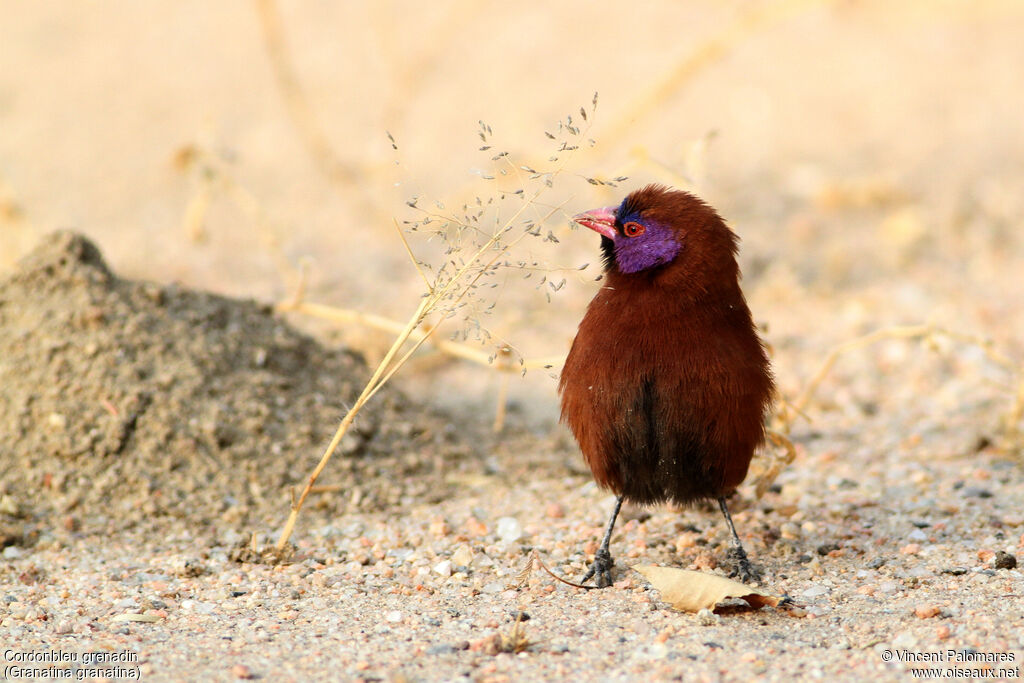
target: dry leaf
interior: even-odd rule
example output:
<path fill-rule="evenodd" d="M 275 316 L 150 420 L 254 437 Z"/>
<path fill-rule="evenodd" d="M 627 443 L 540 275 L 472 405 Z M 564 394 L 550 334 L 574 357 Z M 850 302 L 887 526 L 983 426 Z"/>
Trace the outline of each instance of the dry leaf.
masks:
<path fill-rule="evenodd" d="M 768 595 L 747 585 L 716 575 L 688 570 L 650 565 L 634 565 L 633 569 L 644 575 L 661 594 L 663 600 L 674 608 L 682 611 L 695 612 L 705 608 L 715 611 L 716 605 L 727 599 L 741 599 L 756 609 L 766 605 L 775 607 L 782 603 L 785 598 Z"/>

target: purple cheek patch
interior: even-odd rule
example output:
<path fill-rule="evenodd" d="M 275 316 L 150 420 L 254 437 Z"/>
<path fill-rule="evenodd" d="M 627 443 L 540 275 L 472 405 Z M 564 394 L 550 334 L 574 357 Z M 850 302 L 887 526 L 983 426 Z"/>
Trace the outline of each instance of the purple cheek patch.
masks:
<path fill-rule="evenodd" d="M 635 273 L 671 262 L 678 254 L 681 249 L 681 245 L 673 231 L 657 224 L 646 224 L 647 230 L 640 236 L 631 238 L 620 235 L 615 238 L 615 260 L 621 273 Z"/>

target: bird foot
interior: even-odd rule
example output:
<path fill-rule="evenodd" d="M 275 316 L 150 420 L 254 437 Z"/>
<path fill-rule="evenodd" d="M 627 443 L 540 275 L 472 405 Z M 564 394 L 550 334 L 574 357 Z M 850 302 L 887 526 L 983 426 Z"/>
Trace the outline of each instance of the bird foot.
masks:
<path fill-rule="evenodd" d="M 762 574 L 761 570 L 750 562 L 748 557 L 742 547 L 730 547 L 728 554 L 729 559 L 735 564 L 734 568 L 730 575 L 732 577 L 737 577 L 743 584 L 759 583 L 762 578 Z"/>
<path fill-rule="evenodd" d="M 592 563 L 580 583 L 584 584 L 593 577 L 597 588 L 604 588 L 612 585 L 611 570 L 614 565 L 614 561 L 609 551 L 605 548 L 601 548 L 597 552 Z"/>

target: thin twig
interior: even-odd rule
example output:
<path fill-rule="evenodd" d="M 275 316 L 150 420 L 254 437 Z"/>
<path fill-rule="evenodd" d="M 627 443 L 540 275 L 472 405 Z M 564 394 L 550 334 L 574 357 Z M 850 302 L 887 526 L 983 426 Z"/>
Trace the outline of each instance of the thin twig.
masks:
<path fill-rule="evenodd" d="M 499 378 L 499 385 L 496 410 L 492 431 L 497 434 L 502 432 L 504 426 L 507 410 L 508 393 L 510 380 L 510 376 L 506 374 Z"/>
<path fill-rule="evenodd" d="M 359 174 L 349 164 L 342 162 L 337 152 L 333 149 L 321 127 L 304 91 L 290 58 L 279 11 L 274 0 L 255 0 L 258 15 L 263 31 L 264 41 L 277 83 L 283 95 L 289 113 L 307 149 L 321 171 L 336 184 L 347 189 L 356 183 Z"/>
<path fill-rule="evenodd" d="M 542 187 L 533 193 L 468 257 L 450 261 L 455 271 L 432 283 L 424 277 L 427 290 L 415 312 L 401 330 L 353 405 L 342 420 L 302 492 L 292 505 L 288 518 L 276 544 L 277 549 L 281 550 L 287 545 L 304 502 L 360 410 L 437 330 L 437 324 L 421 329 L 428 315 L 446 301 L 445 311 L 454 312 L 465 297 L 479 286 L 480 279 L 493 270 L 498 262 L 529 233 L 521 233 L 509 241 L 503 241 L 524 211 L 533 206 L 540 194 L 546 190 Z M 291 301 L 280 304 L 277 310 L 319 310 L 303 302 L 300 293 Z M 382 326 L 394 326 L 391 321 L 364 313 L 361 319 L 370 320 Z M 414 341 L 404 354 L 398 355 L 410 340 Z M 551 209 L 549 216 L 560 210 L 560 205 Z M 415 263 L 416 259 L 406 244 L 410 256 Z M 270 6 L 271 0 L 257 0 Z M 329 313 L 320 308 L 319 313 Z M 335 310 L 328 315 L 338 315 Z M 465 225 L 456 220 L 456 224 Z"/>
<path fill-rule="evenodd" d="M 411 333 L 422 321 L 429 299 L 423 298 L 402 333 L 398 336 L 360 395 L 341 422 L 328 446 L 310 477 L 298 500 L 293 504 L 285 526 L 275 546 L 280 551 L 287 544 L 302 506 L 320 474 L 326 466 L 355 417 L 378 387 L 377 384 L 394 357 L 405 343 Z"/>
<path fill-rule="evenodd" d="M 397 219 L 393 219 L 393 223 L 403 244 L 404 248 L 412 263 L 422 279 L 427 290 L 431 289 L 432 285 L 415 256 L 403 231 L 398 223 Z"/>
<path fill-rule="evenodd" d="M 598 586 L 589 586 L 572 582 L 559 576 L 546 566 L 539 556 L 535 548 L 529 558 L 527 565 L 517 576 L 519 582 L 515 587 L 520 588 L 525 585 L 529 573 L 535 565 L 539 567 L 553 578 L 562 583 L 579 589 L 588 590 L 598 589 Z"/>
<path fill-rule="evenodd" d="M 216 190 L 225 195 L 255 226 L 256 232 L 274 263 L 278 272 L 288 287 L 294 287 L 298 292 L 301 288 L 303 275 L 294 267 L 284 254 L 281 245 L 280 228 L 275 225 L 258 199 L 235 178 L 226 164 L 217 156 L 201 146 L 190 145 L 178 150 L 176 163 L 183 170 L 192 170 L 198 177 L 200 185 L 196 195 L 188 202 L 183 219 L 183 228 L 191 238 L 200 241 L 204 236 L 203 224 Z"/>
<path fill-rule="evenodd" d="M 394 334 L 400 333 L 405 328 L 403 324 L 380 315 L 303 301 L 295 302 L 294 298 L 278 304 L 275 309 L 279 312 L 296 312 L 340 323 L 352 323 Z M 517 370 L 517 365 L 498 366 L 493 363 L 493 356 L 486 351 L 472 346 L 442 339 L 430 339 L 430 344 L 439 351 L 445 354 L 481 365 L 488 366 L 500 371 L 510 373 Z M 564 356 L 551 356 L 524 361 L 518 368 L 535 369 L 547 369 L 561 365 L 564 361 Z M 426 331 L 418 329 L 410 334 L 409 341 L 418 342 L 431 335 Z"/>

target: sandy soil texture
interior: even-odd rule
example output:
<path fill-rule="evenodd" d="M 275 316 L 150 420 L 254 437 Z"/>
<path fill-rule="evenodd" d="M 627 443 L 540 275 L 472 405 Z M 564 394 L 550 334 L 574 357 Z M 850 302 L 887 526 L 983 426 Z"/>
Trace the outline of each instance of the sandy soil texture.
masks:
<path fill-rule="evenodd" d="M 1023 478 L 1024 235 L 1023 12 L 1017 1 L 637 3 L 629 12 L 604 3 L 167 3 L 106 2 L 7 3 L 0 52 L 0 648 L 7 679 L 24 679 L 51 665 L 94 678 L 162 680 L 914 680 L 928 666 L 978 678 L 1017 678 L 1024 659 L 1024 482 Z M 568 227 L 568 215 L 612 202 L 649 181 L 692 189 L 715 205 L 740 235 L 745 294 L 770 346 L 783 407 L 802 409 L 788 424 L 797 455 L 761 497 L 746 483 L 732 502 L 736 524 L 769 592 L 790 596 L 801 608 L 693 615 L 674 612 L 631 566 L 651 563 L 724 574 L 728 536 L 716 508 L 626 510 L 614 537 L 615 586 L 580 592 L 526 566 L 532 552 L 561 576 L 580 577 L 591 559 L 613 499 L 594 485 L 568 432 L 557 423 L 556 364 L 510 377 L 426 347 L 374 397 L 305 503 L 286 562 L 250 561 L 280 533 L 289 504 L 391 340 L 381 330 L 275 309 L 304 286 L 305 300 L 404 320 L 424 291 L 394 227 L 482 211 L 474 227 L 507 217 L 524 195 L 544 190 L 519 216 L 538 234 L 441 332 L 488 354 L 509 343 L 514 362 L 562 356 L 596 284 L 597 240 Z M 407 235 L 419 256 L 437 268 L 474 229 L 448 229 L 440 239 L 425 229 Z M 500 433 L 491 427 L 506 388 L 508 413 Z M 477 322 L 494 336 L 474 343 Z"/>
<path fill-rule="evenodd" d="M 958 445 L 918 407 L 849 405 L 863 416 L 888 415 L 883 421 L 839 415 L 796 433 L 802 456 L 761 501 L 738 500 L 737 522 L 766 576 L 763 588 L 795 598 L 801 609 L 691 616 L 673 612 L 629 565 L 651 563 L 718 571 L 729 542 L 714 509 L 627 511 L 616 537 L 617 584 L 607 591 L 579 592 L 536 570 L 518 587 L 532 550 L 561 573 L 582 574 L 611 501 L 580 471 L 569 439 L 511 428 L 500 441 L 483 433 L 470 441 L 464 420 L 417 405 L 394 390 L 378 400 L 342 451 L 299 522 L 298 546 L 285 563 L 243 562 L 254 532 L 262 548 L 283 519 L 288 491 L 304 480 L 300 454 L 313 452 L 367 369 L 358 355 L 328 352 L 255 303 L 116 278 L 93 243 L 67 232 L 51 235 L 0 288 L 4 431 L 14 435 L 3 456 L 4 630 L 11 653 L 102 651 L 132 660 L 106 662 L 153 678 L 338 677 L 426 680 L 597 676 L 606 678 L 715 676 L 777 678 L 851 671 L 895 674 L 901 665 L 885 664 L 884 652 L 967 652 L 1020 654 L 1019 568 L 1024 492 L 1018 461 L 999 452 L 983 430 Z M 983 423 L 984 406 L 958 410 L 967 425 Z M 888 420 L 915 426 L 905 435 Z"/>

